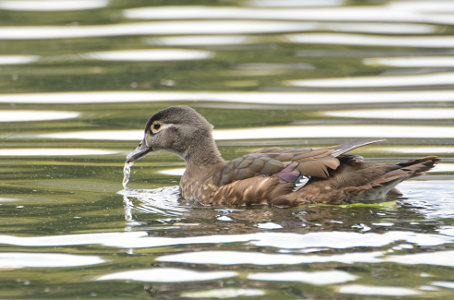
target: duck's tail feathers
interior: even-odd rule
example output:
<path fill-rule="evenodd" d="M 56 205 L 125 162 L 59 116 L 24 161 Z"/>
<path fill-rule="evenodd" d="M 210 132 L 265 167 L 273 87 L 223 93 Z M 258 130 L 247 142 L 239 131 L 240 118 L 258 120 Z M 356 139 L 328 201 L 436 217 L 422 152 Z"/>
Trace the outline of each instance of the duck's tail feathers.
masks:
<path fill-rule="evenodd" d="M 423 175 L 425 172 L 431 169 L 440 161 L 439 157 L 435 156 L 427 156 L 422 158 L 400 163 L 396 164 L 401 168 L 398 169 L 407 170 L 408 172 L 412 172 L 412 177 Z"/>
<path fill-rule="evenodd" d="M 353 201 L 373 199 L 384 199 L 389 195 L 387 194 L 399 195 L 399 191 L 395 189 L 396 185 L 407 179 L 422 175 L 427 171 L 434 167 L 440 160 L 437 156 L 428 156 L 420 159 L 411 160 L 394 165 L 390 171 L 362 186 L 346 188 L 344 192 L 349 196 L 345 197 L 351 201 L 347 202 Z"/>
<path fill-rule="evenodd" d="M 434 167 L 436 163 L 439 163 L 439 158 L 435 156 L 428 156 L 426 157 L 396 164 L 391 171 L 386 173 L 372 182 L 373 183 L 377 180 L 377 184 L 381 184 L 392 181 L 400 179 L 404 180 L 410 178 L 422 175 L 427 171 Z"/>

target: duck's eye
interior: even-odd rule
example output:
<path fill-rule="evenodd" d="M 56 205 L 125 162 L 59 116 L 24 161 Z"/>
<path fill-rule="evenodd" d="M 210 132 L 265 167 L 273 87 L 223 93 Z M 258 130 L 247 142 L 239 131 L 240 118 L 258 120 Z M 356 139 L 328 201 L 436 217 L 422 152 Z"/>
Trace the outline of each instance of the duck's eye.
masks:
<path fill-rule="evenodd" d="M 151 130 L 153 133 L 157 133 L 161 128 L 162 126 L 160 122 L 156 121 L 155 121 L 152 123 Z"/>

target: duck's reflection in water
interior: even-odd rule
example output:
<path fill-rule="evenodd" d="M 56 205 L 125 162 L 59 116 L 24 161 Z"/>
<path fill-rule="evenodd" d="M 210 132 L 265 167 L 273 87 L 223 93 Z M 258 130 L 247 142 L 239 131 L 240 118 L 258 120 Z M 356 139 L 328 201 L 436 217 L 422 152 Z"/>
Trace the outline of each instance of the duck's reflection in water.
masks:
<path fill-rule="evenodd" d="M 395 199 L 388 202 L 339 206 L 333 205 L 308 205 L 285 209 L 266 206 L 240 207 L 209 207 L 187 202 L 180 197 L 178 186 L 145 190 L 126 189 L 120 192 L 125 202 L 126 231 L 146 230 L 148 237 L 143 237 L 127 252 L 131 254 L 139 248 L 156 248 L 150 258 L 150 269 L 135 271 L 156 273 L 169 271 L 174 277 L 181 273 L 194 271 L 209 277 L 216 272 L 232 272 L 232 278 L 210 278 L 204 281 L 162 282 L 163 277 L 159 276 L 150 279 L 144 275 L 138 275 L 138 281 L 150 281 L 144 284 L 144 290 L 151 296 L 167 299 L 212 297 L 217 298 L 224 298 L 228 295 L 244 296 L 250 294 L 255 295 L 267 290 L 288 288 L 288 282 L 275 282 L 267 280 L 239 280 L 238 271 L 244 270 L 244 264 L 235 260 L 247 261 L 249 274 L 280 271 L 279 265 L 274 266 L 269 260 L 289 258 L 289 262 L 285 263 L 286 273 L 297 274 L 300 281 L 301 263 L 310 262 L 326 263 L 330 266 L 328 272 L 344 272 L 347 276 L 360 272 L 370 272 L 369 267 L 354 267 L 344 261 L 350 255 L 359 261 L 365 260 L 373 264 L 383 257 L 373 249 L 382 248 L 384 252 L 389 247 L 409 247 L 425 243 L 423 237 L 440 229 L 439 223 L 428 220 L 417 207 L 405 205 L 410 199 Z M 212 261 L 210 255 L 229 253 L 223 259 Z M 297 294 L 306 298 L 312 296 L 301 290 Z M 415 221 L 424 233 L 415 233 Z M 226 281 L 234 283 L 234 288 L 225 287 Z M 204 263 L 198 261 L 199 257 L 212 262 Z M 269 265 L 264 272 L 263 266 L 265 262 Z"/>
<path fill-rule="evenodd" d="M 435 224 L 431 224 L 417 208 L 406 205 L 409 201 L 397 198 L 386 202 L 364 204 L 342 205 L 304 205 L 293 208 L 278 208 L 266 206 L 239 207 L 205 206 L 195 203 L 189 203 L 180 197 L 178 186 L 173 186 L 154 189 L 125 189 L 119 192 L 124 198 L 125 219 L 128 225 L 126 231 L 130 231 L 134 228 L 148 231 L 151 236 L 162 235 L 162 231 L 172 230 L 172 236 L 191 236 L 218 234 L 242 234 L 269 231 L 304 233 L 318 231 L 330 231 L 383 232 L 398 228 L 413 228 L 414 220 L 423 220 L 425 229 L 432 232 L 436 229 Z"/>

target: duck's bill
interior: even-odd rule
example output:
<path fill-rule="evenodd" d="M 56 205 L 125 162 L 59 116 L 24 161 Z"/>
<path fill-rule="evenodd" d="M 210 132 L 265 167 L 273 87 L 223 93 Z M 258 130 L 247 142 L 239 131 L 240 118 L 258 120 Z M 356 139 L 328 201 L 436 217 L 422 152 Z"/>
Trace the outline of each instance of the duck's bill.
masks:
<path fill-rule="evenodd" d="M 146 145 L 144 141 L 142 141 L 133 152 L 130 153 L 126 158 L 126 162 L 129 163 L 133 162 L 145 156 L 152 151 L 152 148 L 146 146 Z"/>

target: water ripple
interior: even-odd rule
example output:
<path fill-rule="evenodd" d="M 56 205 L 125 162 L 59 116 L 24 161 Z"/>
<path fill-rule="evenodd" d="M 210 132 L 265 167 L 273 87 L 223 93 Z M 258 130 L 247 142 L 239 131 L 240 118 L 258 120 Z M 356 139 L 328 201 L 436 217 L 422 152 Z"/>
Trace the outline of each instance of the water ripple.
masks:
<path fill-rule="evenodd" d="M 195 236 L 178 238 L 166 237 L 142 237 L 126 236 L 122 239 L 117 241 L 110 239 L 102 243 L 109 246 L 132 248 L 158 247 L 176 245 L 225 243 L 246 242 L 259 247 L 272 247 L 280 249 L 298 249 L 319 248 L 342 249 L 358 247 L 380 247 L 400 241 L 404 241 L 421 246 L 435 246 L 453 242 L 452 237 L 433 234 L 427 234 L 399 231 L 392 231 L 381 234 L 369 232 L 368 233 L 346 232 L 337 231 L 339 232 L 312 232 L 305 234 L 274 232 L 261 232 L 249 234 L 231 235 L 215 235 Z M 264 263 L 270 263 L 271 260 L 263 260 Z"/>
<path fill-rule="evenodd" d="M 438 67 L 449 68 L 454 67 L 454 56 L 412 56 L 410 57 L 385 57 L 367 58 L 363 59 L 363 63 L 367 65 L 389 66 L 394 67 L 402 67 L 406 68 L 413 67 L 417 68 L 424 67 Z"/>
<path fill-rule="evenodd" d="M 337 284 L 355 280 L 357 276 L 354 276 L 346 272 L 342 271 L 318 271 L 314 272 L 294 271 L 290 271 L 288 272 L 272 272 L 254 273 L 248 275 L 248 279 L 252 280 L 267 281 L 302 282 L 314 285 L 320 285 Z"/>
<path fill-rule="evenodd" d="M 164 37 L 145 39 L 148 44 L 155 45 L 177 45 L 200 46 L 227 45 L 245 44 L 254 43 L 260 41 L 260 38 L 256 38 L 252 37 L 237 35 L 238 36 L 214 35 L 206 36 L 198 35 L 196 36 L 192 35 L 190 36 L 178 36 Z"/>
<path fill-rule="evenodd" d="M 454 85 L 454 72 L 444 72 L 442 73 L 414 74 L 406 75 L 383 75 L 373 76 L 351 77 L 331 78 L 311 79 L 307 79 L 284 81 L 288 85 L 302 87 L 314 87 L 337 88 L 345 88 L 352 87 L 356 88 L 367 87 L 383 87 L 406 86 L 418 86 L 441 85 Z"/>
<path fill-rule="evenodd" d="M 131 210 L 134 208 L 142 212 L 149 213 L 155 213 L 167 216 L 172 216 L 181 215 L 184 213 L 189 211 L 189 207 L 183 206 L 179 203 L 180 197 L 178 186 L 173 186 L 171 187 L 165 187 L 151 190 L 135 189 L 130 189 L 128 188 L 117 193 L 123 195 L 125 203 L 132 203 L 134 199 L 139 201 L 139 205 L 134 205 L 126 208 Z M 133 213 L 131 212 L 126 212 L 127 216 Z"/>
<path fill-rule="evenodd" d="M 450 89 L 442 90 L 413 90 L 359 91 L 351 91 L 345 92 L 341 91 L 325 92 L 290 92 L 282 91 L 278 92 L 244 91 L 235 92 L 229 91 L 159 91 L 100 91 L 82 92 L 74 91 L 62 92 L 22 93 L 0 94 L 0 103 L 47 103 L 51 104 L 70 103 L 122 103 L 133 102 L 196 101 L 228 102 L 235 103 L 280 104 L 318 105 L 325 104 L 343 104 L 400 103 L 435 102 L 445 101 L 454 102 L 454 90 Z"/>
<path fill-rule="evenodd" d="M 34 156 L 49 156 L 53 157 L 64 156 L 73 156 L 100 155 L 107 155 L 116 154 L 120 152 L 118 151 L 107 150 L 101 149 L 87 149 L 65 148 L 5 148 L 1 149 L 0 147 L 0 156 L 14 156 L 12 157 L 21 156 L 31 157 Z"/>
<path fill-rule="evenodd" d="M 218 279 L 234 277 L 238 275 L 236 272 L 230 271 L 221 271 L 205 272 L 174 268 L 155 268 L 153 269 L 148 269 L 119 272 L 109 274 L 98 277 L 98 280 L 129 280 L 151 282 L 162 282 L 171 283 L 186 282 L 201 281 L 216 280 Z"/>
<path fill-rule="evenodd" d="M 268 247 L 298 251 L 317 248 L 336 249 L 346 249 L 358 247 L 381 247 L 399 242 L 411 243 L 420 246 L 437 246 L 454 242 L 453 237 L 448 235 L 428 234 L 403 231 L 391 231 L 380 234 L 371 232 L 364 233 L 339 231 L 327 232 L 311 232 L 304 234 L 280 232 L 261 232 L 246 234 L 216 235 L 210 235 L 179 237 L 161 237 L 149 236 L 146 232 L 140 231 L 130 232 L 93 233 L 46 236 L 22 237 L 7 235 L 0 235 L 0 244 L 20 245 L 28 247 L 59 246 L 99 244 L 111 247 L 126 248 L 139 248 L 160 247 L 178 245 L 245 243 L 260 247 Z M 313 259 L 291 254 L 281 256 L 274 254 L 289 262 L 296 257 L 300 257 L 303 261 Z M 356 260 L 354 253 L 350 254 L 346 253 L 337 258 L 347 261 Z M 175 256 L 180 260 L 186 259 L 186 255 L 191 255 L 185 253 Z M 166 261 L 175 257 L 171 257 L 161 257 L 160 260 Z M 271 260 L 262 260 L 262 264 L 269 264 Z M 238 260 L 226 254 L 227 259 Z M 200 254 L 200 258 L 204 259 L 208 257 Z M 260 253 L 256 255 L 265 255 L 265 253 Z M 319 259 L 326 259 L 324 255 Z M 369 254 L 364 254 L 370 259 Z M 244 260 L 250 259 L 243 256 Z M 251 252 L 251 256 L 256 254 Z"/>
<path fill-rule="evenodd" d="M 27 267 L 41 268 L 70 267 L 85 266 L 103 263 L 106 261 L 96 256 L 53 253 L 31 253 L 9 252 L 2 252 L 0 255 L 0 268 L 29 268 Z"/>
<path fill-rule="evenodd" d="M 292 34 L 286 35 L 287 40 L 294 43 L 313 44 L 331 44 L 346 45 L 369 46 L 379 46 L 410 47 L 433 48 L 450 48 L 454 47 L 454 36 L 420 36 L 416 37 L 402 36 L 396 37 L 376 35 L 349 34 L 325 33 L 305 33 L 303 34 Z"/>
<path fill-rule="evenodd" d="M 362 138 L 366 137 L 381 138 L 454 138 L 454 133 L 451 127 L 445 126 L 417 126 L 371 125 L 365 125 L 359 126 L 355 125 L 313 126 L 300 125 L 298 126 L 284 126 L 253 128 L 237 129 L 226 129 L 214 130 L 213 135 L 216 140 L 250 140 L 265 139 L 288 138 L 331 138 L 335 137 L 342 138 Z M 88 131 L 66 132 L 42 134 L 36 137 L 40 138 L 67 139 L 92 140 L 140 141 L 143 137 L 143 130 L 112 130 L 108 131 Z"/>
<path fill-rule="evenodd" d="M 347 110 L 329 111 L 325 111 L 321 114 L 329 116 L 347 118 L 359 118 L 382 119 L 419 119 L 417 120 L 426 119 L 431 119 L 435 120 L 444 119 L 454 119 L 454 108 L 409 108 L 401 109 L 395 108 L 389 109 L 367 109 Z"/>
<path fill-rule="evenodd" d="M 113 61 L 156 61 L 179 60 L 192 60 L 207 59 L 214 56 L 213 52 L 199 50 L 187 49 L 146 49 L 142 50 L 137 49 L 133 50 L 105 51 L 82 54 L 81 57 L 87 59 Z"/>
<path fill-rule="evenodd" d="M 221 129 L 213 131 L 213 135 L 216 140 L 250 140 L 265 139 L 288 138 L 331 138 L 335 137 L 342 138 L 362 138 L 366 137 L 381 138 L 454 138 L 454 132 L 450 126 L 429 126 L 377 125 L 336 125 L 332 126 L 328 125 L 313 126 L 307 125 L 298 125 L 296 126 L 282 126 L 253 128 L 235 129 Z M 143 130 L 104 130 L 102 131 L 87 131 L 65 132 L 51 133 L 43 134 L 36 136 L 40 138 L 70 139 L 93 140 L 123 140 L 138 141 L 143 138 Z"/>
<path fill-rule="evenodd" d="M 448 219 L 454 217 L 454 194 L 453 186 L 454 182 L 450 180 L 444 181 L 423 181 L 415 183 L 410 181 L 404 182 L 399 185 L 399 190 L 404 193 L 408 199 L 401 200 L 405 203 L 414 207 L 428 219 L 441 219 L 443 218 Z M 452 166 L 450 165 L 451 169 L 446 170 L 452 172 Z M 437 193 L 432 192 L 437 190 Z"/>
<path fill-rule="evenodd" d="M 357 252 L 341 254 L 325 255 L 307 255 L 285 254 L 260 253 L 254 252 L 227 251 L 201 251 L 197 252 L 190 252 L 166 255 L 158 257 L 156 261 L 192 264 L 204 264 L 227 265 L 249 264 L 258 265 L 289 265 L 319 263 L 336 262 L 345 264 L 362 263 L 378 263 L 391 262 L 401 264 L 421 264 L 454 267 L 454 251 L 440 251 L 425 253 L 419 253 L 403 255 L 394 255 L 386 257 L 383 252 L 376 251 L 374 252 Z"/>
<path fill-rule="evenodd" d="M 77 38 L 103 37 L 118 36 L 151 35 L 219 34 L 243 34 L 276 33 L 314 30 L 314 25 L 311 23 L 300 23 L 281 21 L 244 21 L 214 20 L 212 21 L 164 21 L 100 25 L 47 26 L 6 26 L 0 27 L 0 39 L 11 40 L 23 40 Z"/>
<path fill-rule="evenodd" d="M 80 116 L 80 113 L 76 112 L 60 111 L 53 111 L 31 110 L 0 110 L 0 122 L 22 122 L 35 121 L 54 120 L 58 120 L 76 118 Z"/>
<path fill-rule="evenodd" d="M 35 62 L 39 60 L 40 56 L 30 55 L 0 55 L 0 65 L 9 65 L 22 64 L 26 64 Z"/>
<path fill-rule="evenodd" d="M 418 0 L 420 1 L 403 0 L 397 1 L 389 2 L 387 6 L 392 9 L 398 10 L 400 11 L 405 10 L 409 10 L 427 12 L 454 13 L 454 4 L 452 1 L 440 0 Z"/>
<path fill-rule="evenodd" d="M 35 1 L 19 0 L 21 1 L 2 0 L 0 3 L 0 9 L 6 10 L 19 11 L 42 11 L 40 12 L 49 11 L 67 11 L 84 10 L 97 9 L 102 8 L 107 6 L 109 2 L 108 0 L 83 0 L 71 1 L 53 0 Z"/>
<path fill-rule="evenodd" d="M 219 289 L 214 289 L 198 291 L 193 291 L 183 292 L 180 297 L 190 298 L 194 298 L 198 299 L 203 298 L 220 298 L 218 299 L 232 298 L 244 296 L 262 296 L 267 295 L 265 291 L 260 289 L 242 288 L 223 288 Z"/>
<path fill-rule="evenodd" d="M 153 20 L 166 19 L 256 19 L 312 21 L 316 21 L 369 22 L 392 22 L 401 23 L 405 22 L 445 24 L 453 24 L 454 22 L 449 14 L 430 13 L 407 9 L 393 9 L 392 7 L 375 5 L 365 6 L 334 7 L 318 8 L 297 7 L 287 8 L 274 7 L 270 8 L 247 7 L 211 6 L 194 6 L 187 5 L 183 6 L 161 6 L 132 8 L 124 10 L 123 13 L 126 18 L 137 19 L 153 19 Z"/>
<path fill-rule="evenodd" d="M 339 6 L 345 4 L 346 0 L 307 0 L 303 1 L 299 0 L 281 0 L 277 1 L 273 0 L 246 0 L 246 4 L 250 6 L 263 7 L 311 7 L 334 6 Z"/>
<path fill-rule="evenodd" d="M 421 293 L 416 290 L 408 288 L 391 286 L 376 286 L 362 285 L 356 284 L 354 285 L 348 285 L 340 287 L 338 291 L 341 293 L 347 294 L 370 295 L 393 296 L 397 296 L 399 297 L 404 296 L 408 296 L 417 295 Z"/>

